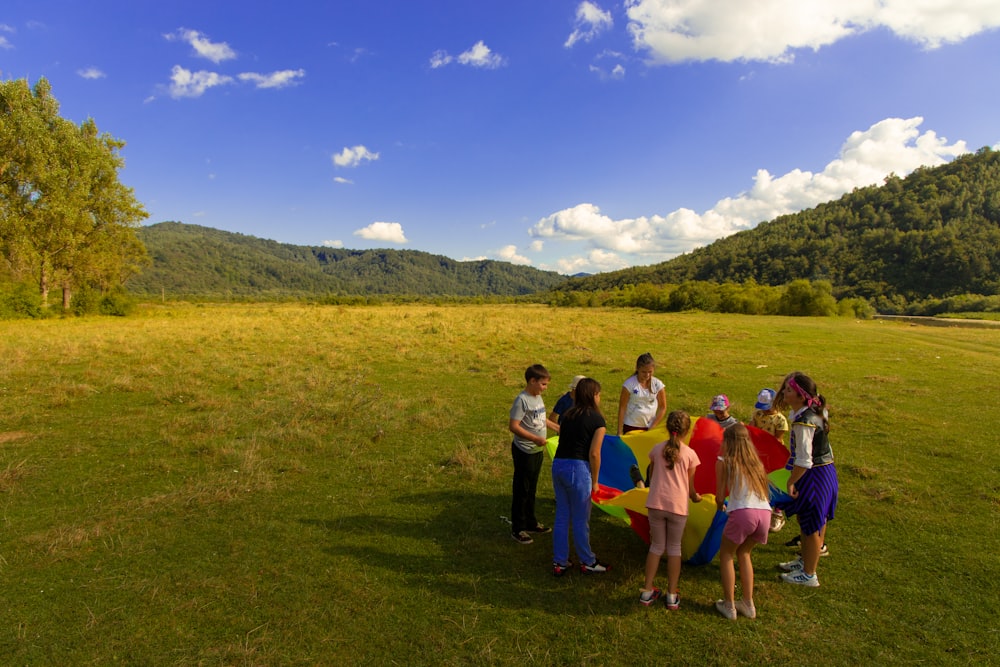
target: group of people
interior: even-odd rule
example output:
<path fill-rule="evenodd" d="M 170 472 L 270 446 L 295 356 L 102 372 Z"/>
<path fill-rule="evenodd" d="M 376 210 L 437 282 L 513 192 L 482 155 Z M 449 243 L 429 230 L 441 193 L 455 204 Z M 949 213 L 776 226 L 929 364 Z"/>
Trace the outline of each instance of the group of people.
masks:
<path fill-rule="evenodd" d="M 719 554 L 723 598 L 716 602 L 717 611 L 727 618 L 757 617 L 753 599 L 754 577 L 751 551 L 784 525 L 786 516 L 797 516 L 801 534 L 787 545 L 802 547 L 798 558 L 779 564 L 784 582 L 812 587 L 819 586 L 816 571 L 820 555 L 826 553 L 825 532 L 836 508 L 838 487 L 830 442 L 827 405 L 812 379 L 798 371 L 786 376 L 779 390 L 762 389 L 758 395 L 751 423 L 783 441 L 790 434 L 789 476 L 785 499 L 770 501 L 775 496 L 746 426 L 729 414 L 730 400 L 723 394 L 713 397 L 708 415 L 725 430 L 716 464 L 716 509 L 728 512 Z M 541 397 L 552 379 L 544 366 L 536 364 L 525 370 L 525 389 L 517 396 L 510 410 L 511 449 L 514 468 L 511 516 L 512 539 L 530 545 L 534 534 L 553 532 L 553 573 L 560 577 L 574 566 L 570 559 L 570 534 L 583 574 L 606 573 L 611 567 L 597 558 L 590 546 L 589 525 L 592 495 L 598 492 L 602 444 L 608 428 L 601 410 L 601 384 L 592 378 L 577 375 L 549 415 Z M 688 503 L 703 500 L 694 487 L 695 468 L 702 463 L 695 451 L 685 444 L 693 420 L 681 409 L 667 414 L 665 384 L 654 376 L 656 362 L 648 352 L 637 359 L 635 373 L 623 383 L 619 400 L 618 435 L 652 429 L 664 420 L 669 437 L 651 450 L 645 479 L 634 466 L 633 482 L 649 488 L 647 504 L 651 542 L 645 564 L 645 581 L 638 600 L 647 607 L 662 597 L 668 609 L 680 608 L 681 540 L 688 516 Z M 556 504 L 554 528 L 545 527 L 535 516 L 535 495 L 549 430 L 558 433 L 558 445 L 552 463 L 552 480 Z M 667 592 L 654 585 L 664 553 L 667 561 Z M 742 597 L 736 600 L 735 563 L 739 563 Z M 788 420 L 781 412 L 784 408 L 790 412 Z"/>

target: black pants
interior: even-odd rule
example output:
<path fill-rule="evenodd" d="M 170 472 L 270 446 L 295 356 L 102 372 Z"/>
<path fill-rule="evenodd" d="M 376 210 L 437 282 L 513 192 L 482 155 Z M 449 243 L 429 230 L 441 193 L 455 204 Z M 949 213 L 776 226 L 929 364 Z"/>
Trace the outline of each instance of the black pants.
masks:
<path fill-rule="evenodd" d="M 535 515 L 535 501 L 538 480 L 542 466 L 544 455 L 541 451 L 531 454 L 526 453 L 512 443 L 511 448 L 514 470 L 513 474 L 511 514 L 512 532 L 516 534 L 521 531 L 535 528 L 539 523 Z"/>

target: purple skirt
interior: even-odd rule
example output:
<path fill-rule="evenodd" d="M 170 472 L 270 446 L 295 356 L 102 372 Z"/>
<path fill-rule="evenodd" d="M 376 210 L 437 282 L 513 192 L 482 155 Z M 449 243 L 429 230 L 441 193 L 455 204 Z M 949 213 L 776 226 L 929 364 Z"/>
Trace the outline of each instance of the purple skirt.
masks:
<path fill-rule="evenodd" d="M 833 463 L 808 469 L 795 485 L 799 496 L 786 502 L 775 503 L 775 507 L 783 510 L 788 516 L 797 515 L 802 535 L 811 535 L 821 530 L 829 520 L 834 518 L 838 494 L 838 479 L 835 467 Z"/>

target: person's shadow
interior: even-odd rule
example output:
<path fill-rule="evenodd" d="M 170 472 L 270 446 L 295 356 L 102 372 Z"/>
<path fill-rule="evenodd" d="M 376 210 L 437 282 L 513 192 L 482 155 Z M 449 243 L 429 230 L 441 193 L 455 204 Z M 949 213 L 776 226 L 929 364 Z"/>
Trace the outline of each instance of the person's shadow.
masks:
<path fill-rule="evenodd" d="M 507 606 L 514 609 L 535 608 L 558 613 L 581 611 L 620 614 L 624 609 L 643 610 L 630 596 L 624 599 L 620 584 L 631 577 L 640 586 L 648 546 L 623 522 L 594 509 L 591 519 L 591 545 L 602 561 L 612 564 L 611 573 L 587 576 L 575 568 L 560 578 L 551 575 L 552 549 L 551 534 L 536 535 L 533 545 L 520 545 L 509 537 L 510 529 L 499 508 L 509 508 L 509 496 L 449 491 L 414 494 L 398 498 L 396 504 L 412 507 L 434 507 L 434 512 L 415 511 L 413 519 L 371 514 L 357 514 L 328 519 L 302 518 L 300 523 L 323 530 L 328 544 L 322 549 L 333 557 L 352 559 L 361 567 L 386 570 L 387 576 L 401 577 L 407 588 L 421 589 L 445 598 L 482 600 L 493 606 Z M 709 577 L 718 581 L 717 568 L 687 568 L 683 576 Z M 552 500 L 538 499 L 540 514 L 552 516 Z M 665 585 L 665 563 L 660 574 Z"/>

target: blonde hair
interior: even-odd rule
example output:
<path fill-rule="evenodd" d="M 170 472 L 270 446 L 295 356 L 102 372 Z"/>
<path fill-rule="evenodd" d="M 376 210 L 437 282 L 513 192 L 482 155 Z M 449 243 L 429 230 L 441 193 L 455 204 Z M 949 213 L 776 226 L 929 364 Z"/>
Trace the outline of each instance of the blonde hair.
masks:
<path fill-rule="evenodd" d="M 742 424 L 735 424 L 724 430 L 722 444 L 720 451 L 725 469 L 727 484 L 731 491 L 734 480 L 741 479 L 745 488 L 761 498 L 768 498 L 768 484 L 766 472 L 750 437 L 748 429 Z M 724 493 L 725 489 L 717 489 L 717 493 Z"/>

